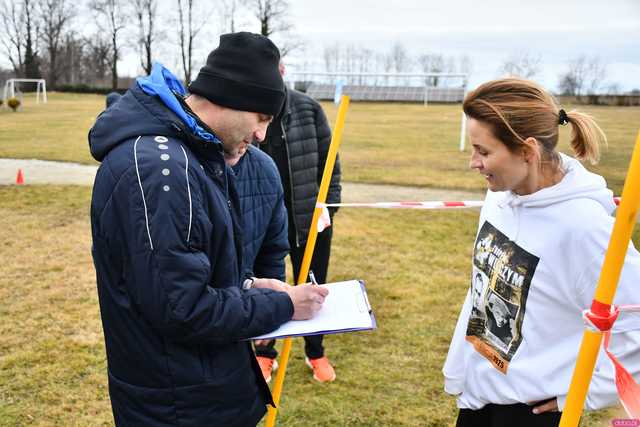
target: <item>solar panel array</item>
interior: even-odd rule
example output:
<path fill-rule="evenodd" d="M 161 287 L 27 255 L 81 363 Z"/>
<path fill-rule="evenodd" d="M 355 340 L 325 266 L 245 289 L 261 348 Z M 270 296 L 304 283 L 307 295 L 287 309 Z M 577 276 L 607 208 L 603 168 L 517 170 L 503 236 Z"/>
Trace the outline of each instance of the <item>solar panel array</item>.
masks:
<path fill-rule="evenodd" d="M 454 87 L 450 88 L 442 87 L 383 86 L 357 85 L 345 85 L 342 89 L 342 94 L 349 95 L 352 101 L 387 101 L 422 102 L 461 103 L 464 97 L 464 88 L 460 87 Z M 332 84 L 327 84 L 311 83 L 307 88 L 307 94 L 317 100 L 334 100 L 336 85 Z"/>

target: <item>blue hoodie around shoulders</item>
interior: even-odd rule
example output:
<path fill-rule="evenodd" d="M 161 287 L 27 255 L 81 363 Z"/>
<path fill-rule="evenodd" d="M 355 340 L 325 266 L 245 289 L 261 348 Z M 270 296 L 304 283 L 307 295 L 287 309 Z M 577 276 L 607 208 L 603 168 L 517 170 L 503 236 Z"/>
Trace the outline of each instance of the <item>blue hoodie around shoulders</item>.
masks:
<path fill-rule="evenodd" d="M 242 241 L 238 197 L 222 154 L 220 141 L 185 111 L 174 94 L 185 95 L 182 86 L 168 70 L 156 63 L 150 76 L 140 79 L 120 98 L 114 101 L 97 119 L 89 134 L 90 152 L 101 164 L 95 179 L 91 208 L 93 254 L 108 363 L 109 391 L 116 425 L 191 426 L 254 426 L 264 414 L 271 396 L 246 338 L 271 331 L 292 318 L 293 308 L 290 298 L 284 293 L 261 289 L 241 290 Z"/>

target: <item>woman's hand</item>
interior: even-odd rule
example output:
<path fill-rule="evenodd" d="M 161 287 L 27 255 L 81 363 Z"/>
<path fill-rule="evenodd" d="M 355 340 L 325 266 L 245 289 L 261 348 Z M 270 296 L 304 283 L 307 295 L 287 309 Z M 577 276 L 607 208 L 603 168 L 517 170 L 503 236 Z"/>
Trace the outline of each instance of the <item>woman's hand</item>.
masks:
<path fill-rule="evenodd" d="M 552 398 L 552 399 L 545 402 L 534 407 L 532 411 L 535 414 L 541 414 L 545 412 L 556 412 L 559 410 L 558 405 L 557 398 Z"/>

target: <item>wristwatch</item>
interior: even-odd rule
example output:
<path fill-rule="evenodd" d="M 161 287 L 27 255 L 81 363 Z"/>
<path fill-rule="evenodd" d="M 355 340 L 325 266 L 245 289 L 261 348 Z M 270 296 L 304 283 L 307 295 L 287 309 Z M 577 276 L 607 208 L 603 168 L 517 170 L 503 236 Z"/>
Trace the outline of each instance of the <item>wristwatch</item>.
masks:
<path fill-rule="evenodd" d="M 249 278 L 248 278 L 243 281 L 242 288 L 243 290 L 247 290 L 252 288 L 256 279 L 255 277 L 251 277 Z"/>

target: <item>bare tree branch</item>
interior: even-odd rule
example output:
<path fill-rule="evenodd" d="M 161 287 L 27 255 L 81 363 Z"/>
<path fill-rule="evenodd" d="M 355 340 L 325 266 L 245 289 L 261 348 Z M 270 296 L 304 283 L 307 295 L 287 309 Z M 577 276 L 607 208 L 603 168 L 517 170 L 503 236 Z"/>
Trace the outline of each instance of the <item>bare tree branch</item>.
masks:
<path fill-rule="evenodd" d="M 140 51 L 140 63 L 146 74 L 150 74 L 152 69 L 153 45 L 156 40 L 157 34 L 157 30 L 156 26 L 157 20 L 157 0 L 134 0 L 133 6 L 135 15 L 137 19 L 139 33 L 137 41 Z"/>
<path fill-rule="evenodd" d="M 121 56 L 122 52 L 122 48 L 120 44 L 120 38 L 121 32 L 125 27 L 126 18 L 123 4 L 121 0 L 91 0 L 90 7 L 94 12 L 96 22 L 101 31 L 106 32 L 110 39 L 111 48 L 110 57 L 112 80 L 112 89 L 117 89 L 118 83 L 118 74 L 117 63 Z"/>
<path fill-rule="evenodd" d="M 559 89 L 563 94 L 576 96 L 589 95 L 595 95 L 602 89 L 605 84 L 607 69 L 606 65 L 602 63 L 601 59 L 595 56 L 590 58 L 585 55 L 581 55 L 569 61 L 567 71 L 560 75 Z"/>
<path fill-rule="evenodd" d="M 288 0 L 245 0 L 246 5 L 258 20 L 260 24 L 260 34 L 269 37 L 276 33 L 289 32 L 294 26 L 289 22 L 288 11 L 290 6 Z"/>
<path fill-rule="evenodd" d="M 587 59 L 585 55 L 581 55 L 569 61 L 567 72 L 561 75 L 559 86 L 561 93 L 568 95 L 578 96 L 582 95 L 585 82 L 585 78 L 587 71 Z"/>
<path fill-rule="evenodd" d="M 533 55 L 527 52 L 520 53 L 514 53 L 504 61 L 500 69 L 500 72 L 509 76 L 530 79 L 534 78 L 540 71 L 541 57 Z"/>
<path fill-rule="evenodd" d="M 194 0 L 177 0 L 178 10 L 178 43 L 180 50 L 182 67 L 184 76 L 184 83 L 188 86 L 191 82 L 193 70 L 193 57 L 194 41 L 203 28 L 206 22 L 205 18 L 211 15 L 212 11 L 202 12 L 197 10 L 198 3 Z"/>
<path fill-rule="evenodd" d="M 48 58 L 47 66 L 48 70 L 47 77 L 48 83 L 51 87 L 55 88 L 61 73 L 60 66 L 58 62 L 62 41 L 68 26 L 74 15 L 73 7 L 64 0 L 40 0 L 39 7 L 40 19 L 42 24 L 42 28 L 40 36 L 45 45 Z"/>
<path fill-rule="evenodd" d="M 417 61 L 423 73 L 440 73 L 445 72 L 445 57 L 441 54 L 423 54 L 418 57 Z M 430 78 L 430 85 L 436 87 L 440 82 L 439 78 L 434 76 Z"/>
<path fill-rule="evenodd" d="M 587 94 L 597 94 L 601 90 L 606 78 L 607 72 L 607 68 L 605 64 L 603 64 L 600 58 L 593 56 L 588 62 L 586 66 L 586 70 L 585 81 L 586 86 Z"/>
<path fill-rule="evenodd" d="M 400 42 L 396 42 L 393 46 L 390 53 L 391 58 L 392 58 L 395 70 L 397 73 L 401 73 L 409 71 L 411 67 L 411 61 L 408 53 L 404 46 Z"/>
<path fill-rule="evenodd" d="M 21 77 L 24 73 L 24 49 L 26 37 L 26 31 L 24 7 L 24 3 L 15 2 L 8 0 L 3 0 L 0 4 L 0 22 L 5 31 L 0 32 L 0 41 L 2 44 L 5 55 L 11 63 L 15 74 Z"/>
<path fill-rule="evenodd" d="M 38 19 L 33 8 L 33 0 L 23 0 L 23 4 L 25 20 L 24 69 L 24 75 L 28 78 L 41 78 L 41 75 L 39 67 L 39 55 L 37 43 L 38 37 L 38 30 L 39 26 Z"/>
<path fill-rule="evenodd" d="M 274 37 L 277 35 L 279 40 L 277 44 L 282 57 L 285 57 L 293 51 L 302 49 L 306 43 L 299 37 L 292 33 L 294 26 L 289 19 L 289 10 L 290 6 L 288 0 L 244 0 L 244 4 L 258 21 L 260 26 L 260 34 L 270 38 L 275 41 Z"/>
<path fill-rule="evenodd" d="M 110 68 L 112 53 L 112 48 L 110 40 L 101 33 L 96 33 L 90 38 L 86 38 L 84 41 L 84 46 L 85 50 L 84 55 L 84 62 L 88 72 L 94 79 L 102 82 L 105 78 Z"/>
<path fill-rule="evenodd" d="M 236 28 L 238 23 L 237 18 L 240 6 L 240 0 L 219 0 L 219 4 L 220 16 L 222 23 L 222 32 L 236 32 Z"/>

